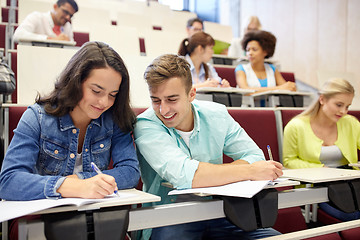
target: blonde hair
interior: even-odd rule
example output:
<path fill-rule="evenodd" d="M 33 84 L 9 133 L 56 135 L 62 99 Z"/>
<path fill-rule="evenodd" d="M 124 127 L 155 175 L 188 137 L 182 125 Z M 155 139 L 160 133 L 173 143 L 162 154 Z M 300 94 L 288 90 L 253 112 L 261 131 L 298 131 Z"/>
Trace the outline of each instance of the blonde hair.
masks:
<path fill-rule="evenodd" d="M 256 31 L 257 30 L 261 30 L 262 28 L 262 26 L 258 17 L 256 16 L 250 16 L 248 20 L 247 21 L 245 29 L 245 33 L 248 29 L 248 26 L 251 24 L 255 24 L 257 27 Z"/>
<path fill-rule="evenodd" d="M 339 78 L 334 78 L 327 80 L 319 91 L 319 95 L 322 95 L 325 99 L 329 99 L 338 94 L 354 94 L 355 92 L 354 88 L 353 87 L 347 80 Z M 311 118 L 316 116 L 317 115 L 320 108 L 320 103 L 319 98 L 303 112 L 298 116 L 310 116 Z"/>

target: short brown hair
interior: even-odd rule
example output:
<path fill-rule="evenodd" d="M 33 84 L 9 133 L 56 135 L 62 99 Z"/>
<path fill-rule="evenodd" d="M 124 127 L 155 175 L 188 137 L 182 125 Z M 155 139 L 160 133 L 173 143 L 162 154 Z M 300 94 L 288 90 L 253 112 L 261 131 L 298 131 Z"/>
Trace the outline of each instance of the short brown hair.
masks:
<path fill-rule="evenodd" d="M 255 31 L 251 31 L 247 32 L 241 42 L 243 50 L 247 51 L 246 50 L 247 44 L 251 41 L 257 41 L 263 50 L 267 52 L 267 56 L 265 56 L 265 58 L 269 58 L 273 56 L 275 50 L 276 44 L 276 37 L 271 33 L 266 31 L 258 30 L 253 30 Z"/>
<path fill-rule="evenodd" d="M 153 62 L 145 69 L 144 77 L 150 89 L 155 88 L 163 83 L 169 79 L 175 77 L 181 78 L 184 84 L 186 92 L 187 94 L 191 90 L 192 84 L 192 78 L 190 70 L 190 66 L 188 62 L 182 57 L 172 54 L 166 54 L 160 56 L 153 60 Z"/>

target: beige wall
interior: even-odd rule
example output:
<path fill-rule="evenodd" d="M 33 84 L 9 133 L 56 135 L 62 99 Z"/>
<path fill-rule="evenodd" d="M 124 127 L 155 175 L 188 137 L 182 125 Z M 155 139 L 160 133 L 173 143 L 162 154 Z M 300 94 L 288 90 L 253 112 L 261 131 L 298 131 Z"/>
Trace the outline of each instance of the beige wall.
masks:
<path fill-rule="evenodd" d="M 347 72 L 347 76 L 352 74 L 353 78 L 349 79 L 356 88 L 357 95 L 360 95 L 360 13 L 360 0 L 241 0 L 240 12 L 241 22 L 243 25 L 249 16 L 256 15 L 260 18 L 264 30 L 274 33 L 278 40 L 274 58 L 280 62 L 282 71 L 290 71 L 295 72 L 296 78 L 312 86 L 317 87 L 321 85 L 322 81 L 317 78 L 317 71 L 325 72 L 332 71 L 342 73 Z M 354 103 L 360 102 L 356 99 Z M 245 27 L 241 25 L 241 30 Z"/>

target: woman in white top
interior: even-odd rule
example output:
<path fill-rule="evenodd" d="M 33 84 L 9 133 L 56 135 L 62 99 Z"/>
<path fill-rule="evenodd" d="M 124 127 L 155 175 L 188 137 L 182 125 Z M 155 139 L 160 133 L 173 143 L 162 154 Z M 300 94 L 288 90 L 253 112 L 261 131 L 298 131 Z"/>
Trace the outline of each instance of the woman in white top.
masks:
<path fill-rule="evenodd" d="M 276 68 L 272 64 L 268 64 L 264 62 L 266 58 L 272 57 L 274 53 L 276 44 L 276 37 L 269 32 L 260 30 L 258 31 L 249 31 L 244 37 L 242 41 L 242 46 L 249 60 L 249 63 L 238 65 L 235 70 L 237 85 L 241 88 L 252 89 L 258 92 L 260 92 L 278 89 L 296 91 L 296 86 L 294 82 L 287 82 Z"/>
<path fill-rule="evenodd" d="M 178 53 L 180 56 L 184 56 L 190 65 L 190 70 L 192 74 L 193 85 L 195 88 L 206 87 L 230 87 L 229 82 L 225 79 L 221 79 L 218 75 L 215 69 L 212 65 L 208 63 L 211 59 L 213 54 L 213 47 L 215 43 L 214 39 L 208 34 L 204 32 L 197 32 L 190 37 L 183 40 L 181 43 Z"/>

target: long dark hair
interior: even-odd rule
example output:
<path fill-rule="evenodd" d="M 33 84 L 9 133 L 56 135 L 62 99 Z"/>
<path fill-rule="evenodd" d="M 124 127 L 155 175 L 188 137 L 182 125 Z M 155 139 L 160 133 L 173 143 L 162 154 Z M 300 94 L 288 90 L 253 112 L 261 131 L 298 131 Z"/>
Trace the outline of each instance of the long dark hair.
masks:
<path fill-rule="evenodd" d="M 183 40 L 180 45 L 178 52 L 179 55 L 183 56 L 187 55 L 187 54 L 191 56 L 191 55 L 194 51 L 199 45 L 203 47 L 204 48 L 207 46 L 214 46 L 215 42 L 213 38 L 208 34 L 204 32 L 197 32 L 190 37 Z M 202 63 L 203 66 L 205 71 L 205 78 L 206 80 L 209 76 L 209 69 L 206 63 Z"/>
<path fill-rule="evenodd" d="M 130 90 L 129 78 L 129 74 L 125 65 L 121 57 L 109 46 L 101 42 L 88 42 L 81 47 L 70 60 L 65 68 L 60 75 L 55 84 L 54 90 L 48 96 L 38 96 L 36 100 L 37 103 L 43 105 L 46 112 L 51 115 L 56 116 L 62 116 L 72 111 L 83 97 L 82 84 L 88 77 L 90 73 L 93 69 L 98 69 L 110 67 L 122 75 L 122 80 L 113 106 L 108 110 L 112 112 L 114 122 L 124 131 L 128 132 L 133 130 L 133 126 L 136 119 L 135 115 L 131 108 L 130 103 L 129 88 Z"/>

